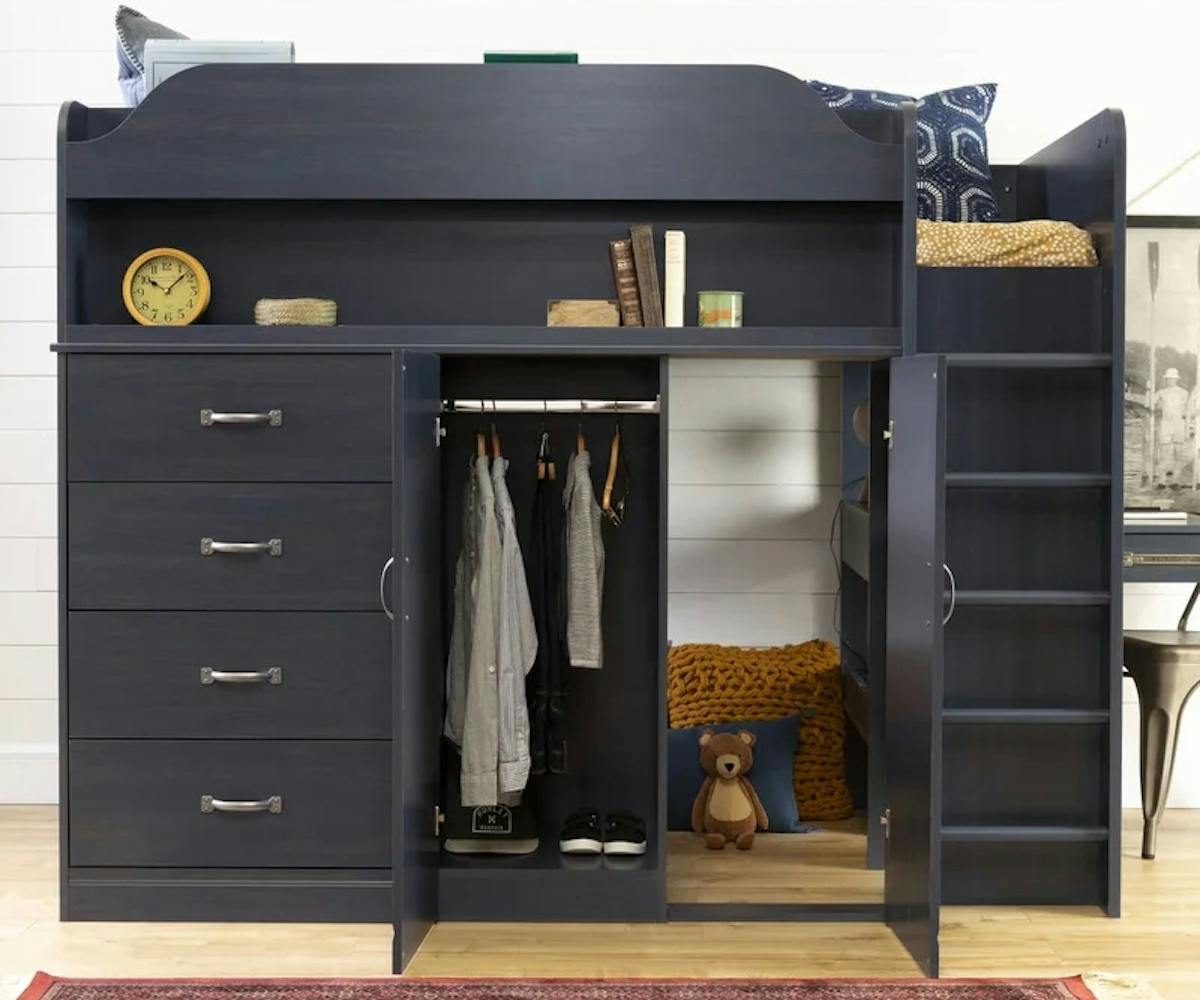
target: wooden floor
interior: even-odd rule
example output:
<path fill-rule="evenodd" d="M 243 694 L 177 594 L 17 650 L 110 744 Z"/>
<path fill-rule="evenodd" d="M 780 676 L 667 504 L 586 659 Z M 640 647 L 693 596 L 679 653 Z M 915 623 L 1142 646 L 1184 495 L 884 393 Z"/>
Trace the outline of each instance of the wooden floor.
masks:
<path fill-rule="evenodd" d="M 386 975 L 390 967 L 390 927 L 374 925 L 307 925 L 58 923 L 57 918 L 57 838 L 54 809 L 42 807 L 0 807 L 0 977 L 42 969 L 63 975 L 162 976 L 329 976 Z M 436 928 L 411 966 L 415 975 L 729 976 L 915 976 L 915 967 L 886 928 L 877 924 L 758 924 L 566 925 L 444 924 Z M 1168 1000 L 1200 998 L 1200 812 L 1170 812 L 1160 835 L 1159 860 L 1145 863 L 1138 856 L 1139 816 L 1129 812 L 1125 822 L 1124 919 L 1111 920 L 1090 908 L 945 908 L 942 923 L 943 973 L 948 976 L 1055 975 L 1098 970 L 1144 974 Z"/>
<path fill-rule="evenodd" d="M 728 847 L 720 852 L 709 850 L 699 836 L 685 832 L 668 834 L 667 898 L 669 902 L 821 903 L 879 904 L 883 899 L 883 872 L 866 868 L 867 841 L 863 817 L 850 820 L 821 824 L 821 829 L 807 834 L 758 834 L 751 852 Z"/>

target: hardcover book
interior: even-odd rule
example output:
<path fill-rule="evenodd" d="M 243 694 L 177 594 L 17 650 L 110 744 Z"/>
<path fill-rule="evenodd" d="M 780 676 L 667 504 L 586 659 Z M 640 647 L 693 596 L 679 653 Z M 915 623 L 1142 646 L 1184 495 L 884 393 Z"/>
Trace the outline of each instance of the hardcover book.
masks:
<path fill-rule="evenodd" d="M 610 241 L 610 258 L 613 272 L 614 284 L 619 303 L 622 324 L 626 326 L 643 326 L 643 320 L 638 283 L 635 267 L 631 241 L 627 239 Z"/>
<path fill-rule="evenodd" d="M 642 224 L 631 227 L 631 238 L 633 255 L 640 297 L 643 325 L 649 327 L 664 327 L 664 320 L 654 245 L 653 229 L 650 225 Z"/>

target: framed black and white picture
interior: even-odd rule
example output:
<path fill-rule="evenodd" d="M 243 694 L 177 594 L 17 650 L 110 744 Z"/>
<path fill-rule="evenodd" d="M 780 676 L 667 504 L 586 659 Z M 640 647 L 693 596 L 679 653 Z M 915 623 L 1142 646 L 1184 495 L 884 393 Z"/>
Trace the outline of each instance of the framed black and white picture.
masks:
<path fill-rule="evenodd" d="M 1124 395 L 1125 509 L 1144 509 L 1200 514 L 1200 385 L 1198 363 L 1200 356 L 1200 217 L 1129 216 L 1128 220 L 1126 272 L 1126 354 Z"/>

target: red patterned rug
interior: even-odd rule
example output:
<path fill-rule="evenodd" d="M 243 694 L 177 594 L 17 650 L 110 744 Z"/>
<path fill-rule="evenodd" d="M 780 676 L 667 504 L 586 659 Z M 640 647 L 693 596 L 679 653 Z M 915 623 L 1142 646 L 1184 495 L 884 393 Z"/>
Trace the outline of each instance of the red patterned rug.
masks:
<path fill-rule="evenodd" d="M 1097 1000 L 1080 978 L 1061 980 L 705 980 L 429 979 L 210 980 L 200 979 L 136 980 L 60 979 L 40 972 L 17 1000 Z"/>

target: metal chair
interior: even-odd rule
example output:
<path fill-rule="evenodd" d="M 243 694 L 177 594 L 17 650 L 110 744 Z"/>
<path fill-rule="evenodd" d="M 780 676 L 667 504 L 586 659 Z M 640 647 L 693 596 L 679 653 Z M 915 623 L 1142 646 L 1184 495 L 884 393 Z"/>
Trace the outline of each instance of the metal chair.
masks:
<path fill-rule="evenodd" d="M 1187 622 L 1200 593 L 1200 583 L 1196 583 L 1175 631 L 1125 631 L 1124 636 L 1124 665 L 1137 687 L 1140 710 L 1140 768 L 1144 822 L 1142 858 L 1155 858 L 1158 825 L 1166 808 L 1177 746 L 1180 720 L 1190 697 L 1200 686 L 1200 632 L 1188 633 Z"/>

